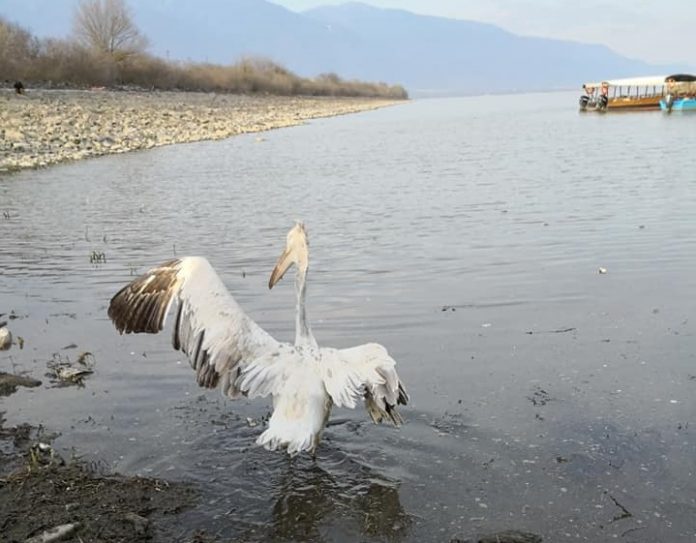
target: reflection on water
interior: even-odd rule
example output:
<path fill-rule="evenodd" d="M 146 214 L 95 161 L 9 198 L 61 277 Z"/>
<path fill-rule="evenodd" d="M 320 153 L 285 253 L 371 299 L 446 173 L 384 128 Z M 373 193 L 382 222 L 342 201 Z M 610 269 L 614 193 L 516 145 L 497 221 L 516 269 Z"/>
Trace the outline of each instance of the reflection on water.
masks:
<path fill-rule="evenodd" d="M 696 192 L 688 174 L 696 128 L 691 117 L 653 114 L 578 116 L 569 94 L 500 97 L 430 100 L 269 133 L 261 144 L 252 135 L 111 157 L 0 177 L 0 313 L 15 310 L 12 333 L 25 339 L 24 349 L 0 353 L 0 370 L 16 369 L 42 379 L 55 354 L 75 360 L 83 351 L 93 352 L 95 364 L 83 387 L 21 390 L 0 405 L 11 424 L 29 421 L 62 433 L 56 444 L 117 471 L 190 481 L 201 490 L 200 505 L 176 518 L 183 534 L 199 528 L 224 540 L 438 541 L 513 528 L 539 533 L 547 540 L 693 541 L 696 510 L 694 414 L 696 407 L 696 343 L 692 319 L 696 246 Z M 305 219 L 311 240 L 308 312 L 320 345 L 345 347 L 373 340 L 387 345 L 412 396 L 402 429 L 372 426 L 361 411 L 336 411 L 315 462 L 294 460 L 253 447 L 269 403 L 226 400 L 197 388 L 187 362 L 170 349 L 168 331 L 158 336 L 118 336 L 105 315 L 108 301 L 118 288 L 153 264 L 190 253 L 207 256 L 248 314 L 278 339 L 292 339 L 294 302 L 291 281 L 270 292 L 265 285 L 287 230 L 295 218 Z"/>
<path fill-rule="evenodd" d="M 224 400 L 210 401 L 206 396 L 200 396 L 176 410 L 176 417 L 185 428 L 186 441 L 179 450 L 178 437 L 171 435 L 163 439 L 172 439 L 172 447 L 150 464 L 157 472 L 178 471 L 172 464 L 193 467 L 184 477 L 205 489 L 205 514 L 195 510 L 184 514 L 184 524 L 224 538 L 237 538 L 243 541 L 314 541 L 333 540 L 337 537 L 349 540 L 401 541 L 409 537 L 413 514 L 406 512 L 400 500 L 400 481 L 387 470 L 373 464 L 380 459 L 372 446 L 360 447 L 358 451 L 351 451 L 343 439 L 359 445 L 365 437 L 363 424 L 347 419 L 338 418 L 332 422 L 315 461 L 306 456 L 292 458 L 255 447 L 253 443 L 260 427 L 249 424 L 246 416 L 230 413 Z"/>
<path fill-rule="evenodd" d="M 409 519 L 400 503 L 397 483 L 386 480 L 364 468 L 341 470 L 326 458 L 319 458 L 319 462 L 306 466 L 290 466 L 275 489 L 272 524 L 264 539 L 303 541 L 320 540 L 327 524 L 354 524 L 359 531 L 356 535 L 365 534 L 384 540 L 401 540 L 406 533 Z"/>

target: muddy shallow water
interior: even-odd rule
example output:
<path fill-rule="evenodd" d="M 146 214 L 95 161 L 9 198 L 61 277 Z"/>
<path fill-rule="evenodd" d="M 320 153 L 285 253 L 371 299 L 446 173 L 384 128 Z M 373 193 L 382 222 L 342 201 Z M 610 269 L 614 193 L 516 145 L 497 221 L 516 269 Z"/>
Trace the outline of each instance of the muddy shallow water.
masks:
<path fill-rule="evenodd" d="M 26 371 L 44 384 L 0 400 L 8 424 L 36 423 L 61 433 L 54 446 L 112 471 L 192 483 L 201 495 L 197 505 L 171 520 L 174 534 L 199 529 L 220 540 L 373 541 L 444 541 L 513 528 L 538 533 L 547 541 L 693 541 L 696 536 L 696 348 L 693 313 L 696 284 L 696 193 L 689 173 L 696 125 L 688 115 L 577 115 L 572 94 L 415 101 L 398 107 L 222 141 L 181 145 L 0 177 L 0 313 L 15 312 L 9 326 L 26 344 L 0 354 L 0 371 Z M 402 429 L 373 426 L 362 411 L 336 410 L 314 464 L 307 457 L 294 460 L 253 447 L 270 405 L 264 401 L 225 401 L 216 391 L 198 390 L 187 362 L 169 347 L 169 334 L 119 337 L 105 315 L 109 297 L 135 274 L 175 255 L 205 254 L 247 312 L 278 339 L 293 338 L 293 284 L 286 280 L 270 293 L 265 285 L 293 219 L 304 218 L 310 235 L 309 316 L 320 344 L 342 347 L 375 340 L 388 347 L 411 394 Z M 55 355 L 75 361 L 84 350 L 94 354 L 94 370 L 81 387 L 56 387 L 44 376 Z"/>

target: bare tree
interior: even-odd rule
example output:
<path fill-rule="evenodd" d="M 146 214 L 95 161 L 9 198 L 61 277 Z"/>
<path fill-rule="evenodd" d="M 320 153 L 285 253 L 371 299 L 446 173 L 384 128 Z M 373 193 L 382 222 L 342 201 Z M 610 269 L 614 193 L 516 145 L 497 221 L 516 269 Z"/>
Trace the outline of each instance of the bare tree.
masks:
<path fill-rule="evenodd" d="M 19 79 L 27 76 L 27 72 L 31 63 L 38 55 L 39 47 L 38 40 L 30 34 L 27 30 L 0 17 L 0 79 Z"/>
<path fill-rule="evenodd" d="M 122 60 L 134 54 L 143 52 L 147 46 L 147 40 L 140 32 L 134 22 L 129 8 L 123 0 L 80 0 L 74 16 L 73 26 L 75 35 L 82 44 L 89 48 L 111 56 L 118 61 Z"/>

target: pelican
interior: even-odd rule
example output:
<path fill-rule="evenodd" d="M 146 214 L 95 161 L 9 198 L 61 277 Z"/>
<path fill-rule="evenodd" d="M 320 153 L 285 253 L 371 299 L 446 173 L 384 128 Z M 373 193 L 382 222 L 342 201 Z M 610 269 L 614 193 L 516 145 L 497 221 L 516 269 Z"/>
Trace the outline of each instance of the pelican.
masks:
<path fill-rule="evenodd" d="M 246 314 L 227 290 L 209 262 L 203 257 L 186 257 L 172 260 L 150 270 L 124 287 L 111 300 L 107 313 L 120 333 L 157 333 L 163 329 L 168 311 L 175 300 L 177 306 L 173 332 L 173 347 L 187 354 L 200 386 L 210 388 L 220 387 L 222 394 L 231 399 L 273 396 L 273 412 L 266 429 L 256 440 L 257 444 L 271 450 L 285 449 L 291 457 L 304 451 L 314 455 L 333 405 L 354 408 L 362 398 L 368 413 L 374 423 L 389 422 L 398 427 L 403 421 L 396 409 L 397 404 L 407 404 L 408 396 L 395 370 L 395 362 L 381 344 L 369 343 L 346 349 L 320 348 L 311 331 L 305 305 L 309 254 L 307 234 L 304 225 L 299 222 L 287 234 L 286 245 L 271 274 L 268 285 L 271 290 L 293 264 L 296 268 L 295 285 L 297 299 L 294 344 L 277 341 Z"/>

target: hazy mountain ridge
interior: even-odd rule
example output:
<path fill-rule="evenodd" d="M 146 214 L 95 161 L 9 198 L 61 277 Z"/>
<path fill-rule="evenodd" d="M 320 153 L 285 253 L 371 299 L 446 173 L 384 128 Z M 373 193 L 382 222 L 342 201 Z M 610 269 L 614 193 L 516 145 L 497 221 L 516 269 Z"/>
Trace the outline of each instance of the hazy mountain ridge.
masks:
<path fill-rule="evenodd" d="M 200 0 L 194 4 L 177 0 L 130 1 L 136 22 L 149 39 L 152 53 L 174 59 L 228 63 L 244 56 L 265 56 L 302 75 L 310 76 L 332 71 L 344 77 L 404 84 L 411 92 L 468 93 L 577 88 L 586 80 L 666 72 L 676 68 L 654 66 L 618 55 L 604 46 L 541 38 L 519 36 L 487 23 L 420 15 L 402 10 L 382 9 L 355 2 L 334 6 L 326 6 L 298 13 L 264 0 Z M 55 0 L 49 3 L 38 0 L 4 0 L 0 5 L 0 15 L 30 28 L 39 35 L 66 36 L 70 31 L 71 14 L 76 0 Z"/>

